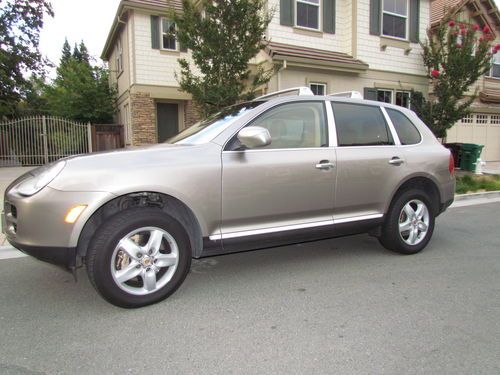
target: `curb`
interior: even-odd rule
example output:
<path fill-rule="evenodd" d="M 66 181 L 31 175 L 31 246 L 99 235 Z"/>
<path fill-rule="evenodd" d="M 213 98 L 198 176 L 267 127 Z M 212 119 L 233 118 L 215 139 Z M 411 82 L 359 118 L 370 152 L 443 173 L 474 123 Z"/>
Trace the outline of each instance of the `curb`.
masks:
<path fill-rule="evenodd" d="M 500 191 L 491 191 L 487 192 L 471 193 L 465 194 L 455 195 L 454 201 L 463 201 L 475 199 L 489 199 L 500 198 Z"/>

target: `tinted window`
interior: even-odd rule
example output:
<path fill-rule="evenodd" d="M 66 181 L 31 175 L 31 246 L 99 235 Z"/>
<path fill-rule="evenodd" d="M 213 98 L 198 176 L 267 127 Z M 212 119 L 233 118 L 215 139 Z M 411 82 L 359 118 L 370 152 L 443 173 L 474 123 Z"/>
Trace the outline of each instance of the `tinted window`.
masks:
<path fill-rule="evenodd" d="M 421 140 L 421 136 L 413 123 L 402 113 L 398 111 L 390 109 L 386 109 L 387 112 L 394 126 L 400 140 L 401 144 L 405 145 L 418 144 Z"/>
<path fill-rule="evenodd" d="M 338 142 L 339 146 L 354 146 L 377 145 L 393 145 L 394 143 L 388 127 L 386 123 L 383 115 L 379 107 L 346 103 L 340 103 L 332 102 L 332 106 L 334 114 Z"/>
<path fill-rule="evenodd" d="M 294 102 L 275 107 L 260 116 L 247 126 L 258 126 L 268 129 L 272 140 L 271 144 L 260 148 L 269 149 L 293 148 L 328 147 L 327 134 L 327 129 L 323 102 Z M 228 149 L 236 149 L 240 146 L 236 138 L 230 145 Z"/>

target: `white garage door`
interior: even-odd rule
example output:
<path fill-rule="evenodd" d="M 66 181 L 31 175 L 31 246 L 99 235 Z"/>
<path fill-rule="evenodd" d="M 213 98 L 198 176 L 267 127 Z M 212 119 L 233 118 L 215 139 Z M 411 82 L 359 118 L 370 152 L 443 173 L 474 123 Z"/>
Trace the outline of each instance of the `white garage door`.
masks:
<path fill-rule="evenodd" d="M 454 142 L 480 144 L 485 146 L 482 151 L 481 158 L 482 160 L 491 161 L 500 161 L 500 114 L 496 114 L 474 113 L 464 118 L 447 132 L 446 143 L 456 143 Z"/>

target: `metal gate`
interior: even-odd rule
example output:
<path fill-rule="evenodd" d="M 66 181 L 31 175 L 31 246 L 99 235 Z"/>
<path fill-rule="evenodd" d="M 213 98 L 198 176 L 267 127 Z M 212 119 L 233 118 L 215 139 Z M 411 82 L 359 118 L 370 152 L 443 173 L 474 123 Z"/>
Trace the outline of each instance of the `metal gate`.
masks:
<path fill-rule="evenodd" d="M 0 166 L 29 166 L 45 164 L 67 156 L 92 152 L 91 133 L 91 125 L 51 116 L 31 116 L 0 123 Z"/>

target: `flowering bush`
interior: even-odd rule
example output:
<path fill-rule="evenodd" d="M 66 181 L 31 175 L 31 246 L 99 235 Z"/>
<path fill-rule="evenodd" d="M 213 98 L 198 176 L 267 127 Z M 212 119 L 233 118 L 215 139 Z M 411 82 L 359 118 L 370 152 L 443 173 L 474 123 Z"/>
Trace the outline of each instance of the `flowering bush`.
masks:
<path fill-rule="evenodd" d="M 422 120 L 426 123 L 436 136 L 442 138 L 446 137 L 446 131 L 462 118 L 470 113 L 470 106 L 477 96 L 477 92 L 467 97 L 468 89 L 483 75 L 491 68 L 491 54 L 500 51 L 500 43 L 492 47 L 493 34 L 488 26 L 481 27 L 451 20 L 446 24 L 435 30 L 430 31 L 426 42 L 421 43 L 423 50 L 423 61 L 431 81 L 431 86 L 429 100 L 420 95 L 412 95 L 412 106 Z"/>

